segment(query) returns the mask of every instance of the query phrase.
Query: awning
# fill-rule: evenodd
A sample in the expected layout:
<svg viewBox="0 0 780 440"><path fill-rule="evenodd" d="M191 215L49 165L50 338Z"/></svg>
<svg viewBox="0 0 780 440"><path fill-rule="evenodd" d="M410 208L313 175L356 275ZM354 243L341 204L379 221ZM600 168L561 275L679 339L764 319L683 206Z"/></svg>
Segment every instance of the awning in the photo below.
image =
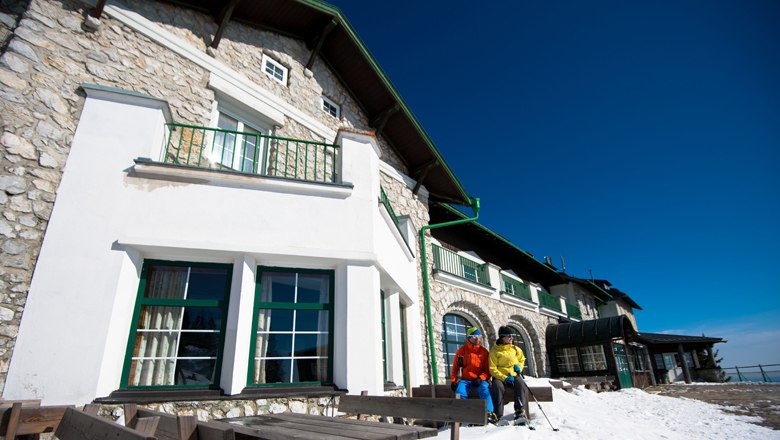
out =
<svg viewBox="0 0 780 440"><path fill-rule="evenodd" d="M629 342L637 341L637 333L630 320L625 316L621 316L602 318L594 320L589 320L553 325L549 325L546 330L546 343L548 350L554 347L573 346L599 343L609 341L618 338L622 338Z"/></svg>

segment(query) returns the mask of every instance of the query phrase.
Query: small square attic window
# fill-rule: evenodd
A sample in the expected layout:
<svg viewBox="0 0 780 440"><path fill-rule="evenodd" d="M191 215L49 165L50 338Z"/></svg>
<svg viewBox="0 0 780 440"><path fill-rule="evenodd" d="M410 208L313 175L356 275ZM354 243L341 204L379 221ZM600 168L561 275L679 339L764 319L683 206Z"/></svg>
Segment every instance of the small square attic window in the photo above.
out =
<svg viewBox="0 0 780 440"><path fill-rule="evenodd" d="M282 84L286 85L287 79L288 69L278 62L274 60L266 55L264 55L263 60L263 69L266 74L273 79Z"/></svg>
<svg viewBox="0 0 780 440"><path fill-rule="evenodd" d="M336 118L340 118L340 106L325 96L321 96L321 107L324 112Z"/></svg>

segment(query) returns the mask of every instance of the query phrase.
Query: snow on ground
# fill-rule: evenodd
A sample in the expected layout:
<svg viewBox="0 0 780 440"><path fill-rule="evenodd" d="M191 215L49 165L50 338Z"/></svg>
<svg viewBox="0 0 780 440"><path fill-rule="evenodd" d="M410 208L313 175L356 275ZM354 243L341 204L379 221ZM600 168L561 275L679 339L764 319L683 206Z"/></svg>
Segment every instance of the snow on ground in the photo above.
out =
<svg viewBox="0 0 780 440"><path fill-rule="evenodd" d="M751 423L761 419L757 417L742 416L726 413L721 406L695 400L654 395L634 388L613 392L596 393L579 386L570 393L557 389L553 390L553 402L540 402L542 409L558 432L553 432L535 402L529 397L532 425L537 429L533 431L525 427L507 426L461 427L460 438L464 440L481 439L495 440L548 439L562 440L567 439L586 440L623 438L632 440L651 439L678 439L682 440L703 439L767 440L780 438L780 432ZM449 428L440 432L436 438L449 439L450 432ZM505 418L514 413L511 402L505 408ZM547 381L528 378L529 384L542 385Z"/></svg>

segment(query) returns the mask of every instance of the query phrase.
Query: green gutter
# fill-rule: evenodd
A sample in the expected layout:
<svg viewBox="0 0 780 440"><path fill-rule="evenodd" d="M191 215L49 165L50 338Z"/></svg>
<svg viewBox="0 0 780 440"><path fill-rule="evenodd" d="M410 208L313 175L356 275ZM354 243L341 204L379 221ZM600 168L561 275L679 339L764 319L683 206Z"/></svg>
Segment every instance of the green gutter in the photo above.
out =
<svg viewBox="0 0 780 440"><path fill-rule="evenodd" d="M431 360L432 386L438 383L438 367L436 359L433 330L430 295L430 289L427 265L427 252L425 236L426 231L475 221L478 219L480 208L480 198L469 197L470 204L475 216L467 218L442 223L423 226L420 230L421 262L421 267L423 282L423 288L428 335Z"/></svg>

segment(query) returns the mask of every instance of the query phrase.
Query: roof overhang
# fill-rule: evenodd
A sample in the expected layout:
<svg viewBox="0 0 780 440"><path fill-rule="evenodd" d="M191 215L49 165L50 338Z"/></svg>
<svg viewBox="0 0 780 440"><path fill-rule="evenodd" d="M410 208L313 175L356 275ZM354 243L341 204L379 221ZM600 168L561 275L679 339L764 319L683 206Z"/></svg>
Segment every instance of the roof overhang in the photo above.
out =
<svg viewBox="0 0 780 440"><path fill-rule="evenodd" d="M686 345L698 345L711 346L717 343L728 342L721 338L717 338L701 336L676 335L672 334L652 333L643 333L638 334L638 341L650 346L669 345L677 345L681 344Z"/></svg>
<svg viewBox="0 0 780 440"><path fill-rule="evenodd" d="M637 342L637 333L631 322L625 315L618 316L553 325L549 325L546 330L546 344L549 350L555 347L562 347L594 344L606 342L616 339L623 339L627 342Z"/></svg>
<svg viewBox="0 0 780 440"><path fill-rule="evenodd" d="M380 133L396 152L407 168L410 176L424 184L433 200L468 206L470 202L468 194L441 155L421 125L340 10L336 7L317 0L174 0L166 2L198 10L214 17L219 26L217 33L221 36L221 31L230 20L265 30L272 31L305 42L310 50L330 67L368 117L371 127Z"/></svg>
<svg viewBox="0 0 780 440"><path fill-rule="evenodd" d="M499 266L504 269L511 269L521 278L526 281L536 282L548 287L559 284L564 282L559 273L535 259L533 255L519 248L506 239L495 232L476 222L471 222L438 229L431 230L432 235L436 238L461 249L474 251L484 259ZM430 223L433 224L467 218L465 214L450 206L439 203L432 203L430 207Z"/></svg>

